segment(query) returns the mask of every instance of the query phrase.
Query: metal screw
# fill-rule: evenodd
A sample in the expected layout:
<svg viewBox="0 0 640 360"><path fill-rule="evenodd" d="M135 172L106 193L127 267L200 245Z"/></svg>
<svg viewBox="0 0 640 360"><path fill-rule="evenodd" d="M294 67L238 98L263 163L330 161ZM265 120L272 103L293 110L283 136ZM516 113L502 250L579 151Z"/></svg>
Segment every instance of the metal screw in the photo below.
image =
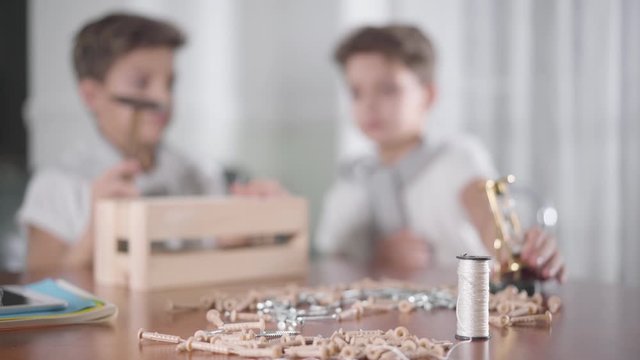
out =
<svg viewBox="0 0 640 360"><path fill-rule="evenodd" d="M336 320L337 318L337 313L332 313L334 314L316 315L299 316L296 318L296 322L303 323L307 321L329 320Z"/></svg>
<svg viewBox="0 0 640 360"><path fill-rule="evenodd" d="M261 332L257 334L256 333L256 337L265 337L270 339L274 338L278 338L287 335L291 336L295 335L299 335L300 333L299 331L291 330L281 330L279 331L275 331Z"/></svg>

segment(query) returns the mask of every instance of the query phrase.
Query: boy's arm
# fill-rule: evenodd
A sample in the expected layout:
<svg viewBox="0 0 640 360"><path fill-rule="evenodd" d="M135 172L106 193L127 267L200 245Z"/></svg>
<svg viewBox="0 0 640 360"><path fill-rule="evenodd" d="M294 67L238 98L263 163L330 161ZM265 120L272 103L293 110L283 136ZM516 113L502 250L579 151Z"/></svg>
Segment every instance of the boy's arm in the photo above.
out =
<svg viewBox="0 0 640 360"><path fill-rule="evenodd" d="M127 160L108 170L91 184L89 192L88 208L76 208L71 205L77 199L68 194L76 192L77 184L71 185L63 176L59 176L56 181L41 179L37 180L28 193L25 207L19 216L26 231L28 245L27 266L29 270L47 268L88 266L92 263L93 249L93 205L98 199L137 196L137 191L133 182L133 178L139 171L139 165L134 161ZM73 226L69 225L78 223L77 217L84 218L85 215L88 219L87 224L75 231L70 230ZM51 197L51 194L58 194L58 197ZM61 223L69 226L63 228Z"/></svg>
<svg viewBox="0 0 640 360"><path fill-rule="evenodd" d="M383 268L404 271L410 271L424 269L428 267L431 263L432 252L428 240L416 234L408 228L397 232L386 238L377 241L373 262L375 266Z"/></svg>
<svg viewBox="0 0 640 360"><path fill-rule="evenodd" d="M92 224L89 228L78 242L74 244L70 244L50 233L36 226L30 225L27 230L29 239L28 244L27 267L30 270L48 269L69 267L73 268L82 267L89 267L92 262L93 243L92 240Z"/></svg>
<svg viewBox="0 0 640 360"><path fill-rule="evenodd" d="M329 256L346 256L353 260L364 262L370 261L373 254L371 249L372 239L372 219L366 192L361 185L348 180L338 179L325 195L315 238L315 248L319 254Z"/></svg>
<svg viewBox="0 0 640 360"><path fill-rule="evenodd" d="M489 251L493 251L493 243L496 237L496 231L492 212L484 190L485 179L474 179L463 188L461 197L462 203L468 215L469 219L476 229L484 245Z"/></svg>

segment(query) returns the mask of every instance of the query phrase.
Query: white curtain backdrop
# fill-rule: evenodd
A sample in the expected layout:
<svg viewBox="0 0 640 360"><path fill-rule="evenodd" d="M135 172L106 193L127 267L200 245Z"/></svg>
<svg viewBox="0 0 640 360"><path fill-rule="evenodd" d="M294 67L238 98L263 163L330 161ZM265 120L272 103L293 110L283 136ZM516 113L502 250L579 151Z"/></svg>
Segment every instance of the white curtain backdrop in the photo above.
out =
<svg viewBox="0 0 640 360"><path fill-rule="evenodd" d="M636 0L488 1L469 0L448 2L393 2L398 19L418 22L433 33L441 51L441 70L454 63L458 74L443 73L441 78L447 99L442 105L458 107L455 111L441 108L433 122L454 122L457 127L479 135L489 147L501 172L514 174L556 204L560 214L558 234L572 276L640 285L639 247L640 180L640 4ZM430 12L440 21L423 16ZM450 8L450 12L441 13L439 7ZM454 35L443 34L452 28ZM453 42L451 49L447 49L449 40Z"/></svg>
<svg viewBox="0 0 640 360"><path fill-rule="evenodd" d="M90 123L76 96L70 64L71 35L85 22L110 10L127 9L169 18L185 29L191 41L178 58L177 115L167 139L204 166L216 161L244 165L257 174L279 177L288 187L312 200L312 223L317 219L322 193L330 183L337 160L368 149L369 145L352 127L346 109L346 95L330 55L335 44L345 32L361 24L405 21L414 23L430 33L439 51L438 79L441 99L429 118L429 131L436 134L466 131L478 135L490 149L502 174L512 173L556 205L560 215L557 232L572 277L640 285L640 222L640 144L640 1L632 0L261 0L108 0L31 0L30 5L30 98L27 110L32 168L48 165L64 149L64 145L85 132Z"/></svg>

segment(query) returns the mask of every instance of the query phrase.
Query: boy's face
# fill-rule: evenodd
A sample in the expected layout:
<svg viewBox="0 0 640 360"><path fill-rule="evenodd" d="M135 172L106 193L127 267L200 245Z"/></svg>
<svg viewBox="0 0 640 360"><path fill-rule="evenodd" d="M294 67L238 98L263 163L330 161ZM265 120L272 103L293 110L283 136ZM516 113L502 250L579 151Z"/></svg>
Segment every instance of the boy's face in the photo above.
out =
<svg viewBox="0 0 640 360"><path fill-rule="evenodd" d="M422 84L417 76L412 71L399 61L391 60L379 53L360 53L351 56L345 63L344 72L351 94L351 108L353 117L364 134L379 146L392 146L406 141L422 134L426 113L432 103L434 95L434 86Z"/></svg>
<svg viewBox="0 0 640 360"><path fill-rule="evenodd" d="M80 90L85 102L94 114L102 131L110 141L120 148L127 148L135 110L114 100L113 96L127 97L155 101L165 106L165 111L152 111L146 110L139 113L139 127L137 131L137 141L144 146L154 147L161 141L163 133L168 124L171 114L174 59L174 50L166 47L136 49L118 59L108 71L103 81L84 79L80 81Z"/></svg>

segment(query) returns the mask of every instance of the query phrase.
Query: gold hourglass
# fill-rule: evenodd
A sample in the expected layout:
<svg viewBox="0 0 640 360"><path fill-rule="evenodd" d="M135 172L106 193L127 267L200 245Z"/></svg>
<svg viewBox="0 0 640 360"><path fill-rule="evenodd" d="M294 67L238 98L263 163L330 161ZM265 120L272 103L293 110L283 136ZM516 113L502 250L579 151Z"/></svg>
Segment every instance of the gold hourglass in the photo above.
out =
<svg viewBox="0 0 640 360"><path fill-rule="evenodd" d="M493 244L494 260L491 282L492 290L498 290L511 284L516 286L520 289L524 289L528 292L533 292L536 286L535 275L520 259L524 238L524 234L519 216L516 210L516 205L509 188L515 181L515 176L510 175L496 180L486 180L485 185L485 190L493 216L496 230L496 236Z"/></svg>

